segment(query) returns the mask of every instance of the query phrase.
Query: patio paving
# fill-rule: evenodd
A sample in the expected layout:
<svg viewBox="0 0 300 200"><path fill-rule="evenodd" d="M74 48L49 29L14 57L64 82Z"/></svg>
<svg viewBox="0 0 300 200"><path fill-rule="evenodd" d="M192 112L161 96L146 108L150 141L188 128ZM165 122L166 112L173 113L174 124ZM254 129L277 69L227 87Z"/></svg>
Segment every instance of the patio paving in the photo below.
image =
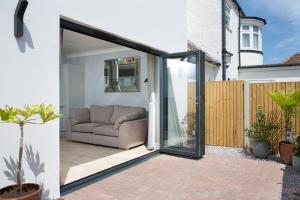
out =
<svg viewBox="0 0 300 200"><path fill-rule="evenodd" d="M228 154L208 153L205 157L199 160L195 160L162 154L133 167L112 176L74 192L64 197L65 200L198 200L202 199L211 200L215 199L226 200L255 200L300 199L300 173L294 172L291 168L277 162L252 159L234 153Z"/></svg>

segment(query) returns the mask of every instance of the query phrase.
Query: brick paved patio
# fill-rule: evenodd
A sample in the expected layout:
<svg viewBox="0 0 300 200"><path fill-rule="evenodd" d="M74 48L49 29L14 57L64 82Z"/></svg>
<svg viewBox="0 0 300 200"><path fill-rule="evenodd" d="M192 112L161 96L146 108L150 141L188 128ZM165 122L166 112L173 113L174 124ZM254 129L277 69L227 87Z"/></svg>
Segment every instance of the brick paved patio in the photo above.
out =
<svg viewBox="0 0 300 200"><path fill-rule="evenodd" d="M214 154L207 154L204 159L194 160L166 155L160 155L122 172L79 190L64 197L65 200L166 200L197 200L202 199L211 200L215 199L238 200L251 200L300 199L299 192L300 188L293 188L293 186L284 182L287 176L285 173L289 170L285 170L285 165L271 161L267 161L248 159L238 156ZM293 181L300 184L300 174L291 170ZM284 195L282 196L282 188L284 188Z"/></svg>

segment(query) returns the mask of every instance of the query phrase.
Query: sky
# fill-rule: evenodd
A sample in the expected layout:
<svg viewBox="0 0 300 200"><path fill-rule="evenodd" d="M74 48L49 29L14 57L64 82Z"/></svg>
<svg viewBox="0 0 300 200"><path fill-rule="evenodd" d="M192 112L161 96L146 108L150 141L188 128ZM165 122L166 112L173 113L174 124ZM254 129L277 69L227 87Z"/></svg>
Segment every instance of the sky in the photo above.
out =
<svg viewBox="0 0 300 200"><path fill-rule="evenodd" d="M300 52L300 0L237 0L240 4L247 16L254 16L261 17L267 20L267 25L263 29L263 44L264 60L264 64L272 64L279 63L292 55L297 52Z"/></svg>

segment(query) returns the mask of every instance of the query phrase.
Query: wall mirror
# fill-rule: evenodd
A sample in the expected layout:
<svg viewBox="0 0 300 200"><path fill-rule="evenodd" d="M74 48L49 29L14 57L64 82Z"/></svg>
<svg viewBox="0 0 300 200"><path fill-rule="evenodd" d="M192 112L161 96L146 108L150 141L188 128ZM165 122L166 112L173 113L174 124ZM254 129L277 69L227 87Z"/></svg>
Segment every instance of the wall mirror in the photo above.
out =
<svg viewBox="0 0 300 200"><path fill-rule="evenodd" d="M127 57L125 58L113 59L104 61L105 63L104 73L105 79L105 92L139 92L140 90L140 58L138 57Z"/></svg>

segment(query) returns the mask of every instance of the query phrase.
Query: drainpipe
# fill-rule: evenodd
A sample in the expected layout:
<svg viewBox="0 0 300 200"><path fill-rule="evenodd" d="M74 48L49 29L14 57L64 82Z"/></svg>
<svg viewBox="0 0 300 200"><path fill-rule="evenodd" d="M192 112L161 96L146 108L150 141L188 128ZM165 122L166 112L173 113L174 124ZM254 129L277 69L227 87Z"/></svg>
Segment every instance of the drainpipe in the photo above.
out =
<svg viewBox="0 0 300 200"><path fill-rule="evenodd" d="M239 7L238 12L239 10L239 14L238 25L239 23L238 32L238 50L239 62L239 66L237 67L241 67L241 50L240 46L241 48L241 42L240 44L241 40L241 11Z"/></svg>
<svg viewBox="0 0 300 200"><path fill-rule="evenodd" d="M226 51L227 53L226 48L226 35L225 18L225 0L222 0L222 28L221 26L222 30L222 80L226 80Z"/></svg>

